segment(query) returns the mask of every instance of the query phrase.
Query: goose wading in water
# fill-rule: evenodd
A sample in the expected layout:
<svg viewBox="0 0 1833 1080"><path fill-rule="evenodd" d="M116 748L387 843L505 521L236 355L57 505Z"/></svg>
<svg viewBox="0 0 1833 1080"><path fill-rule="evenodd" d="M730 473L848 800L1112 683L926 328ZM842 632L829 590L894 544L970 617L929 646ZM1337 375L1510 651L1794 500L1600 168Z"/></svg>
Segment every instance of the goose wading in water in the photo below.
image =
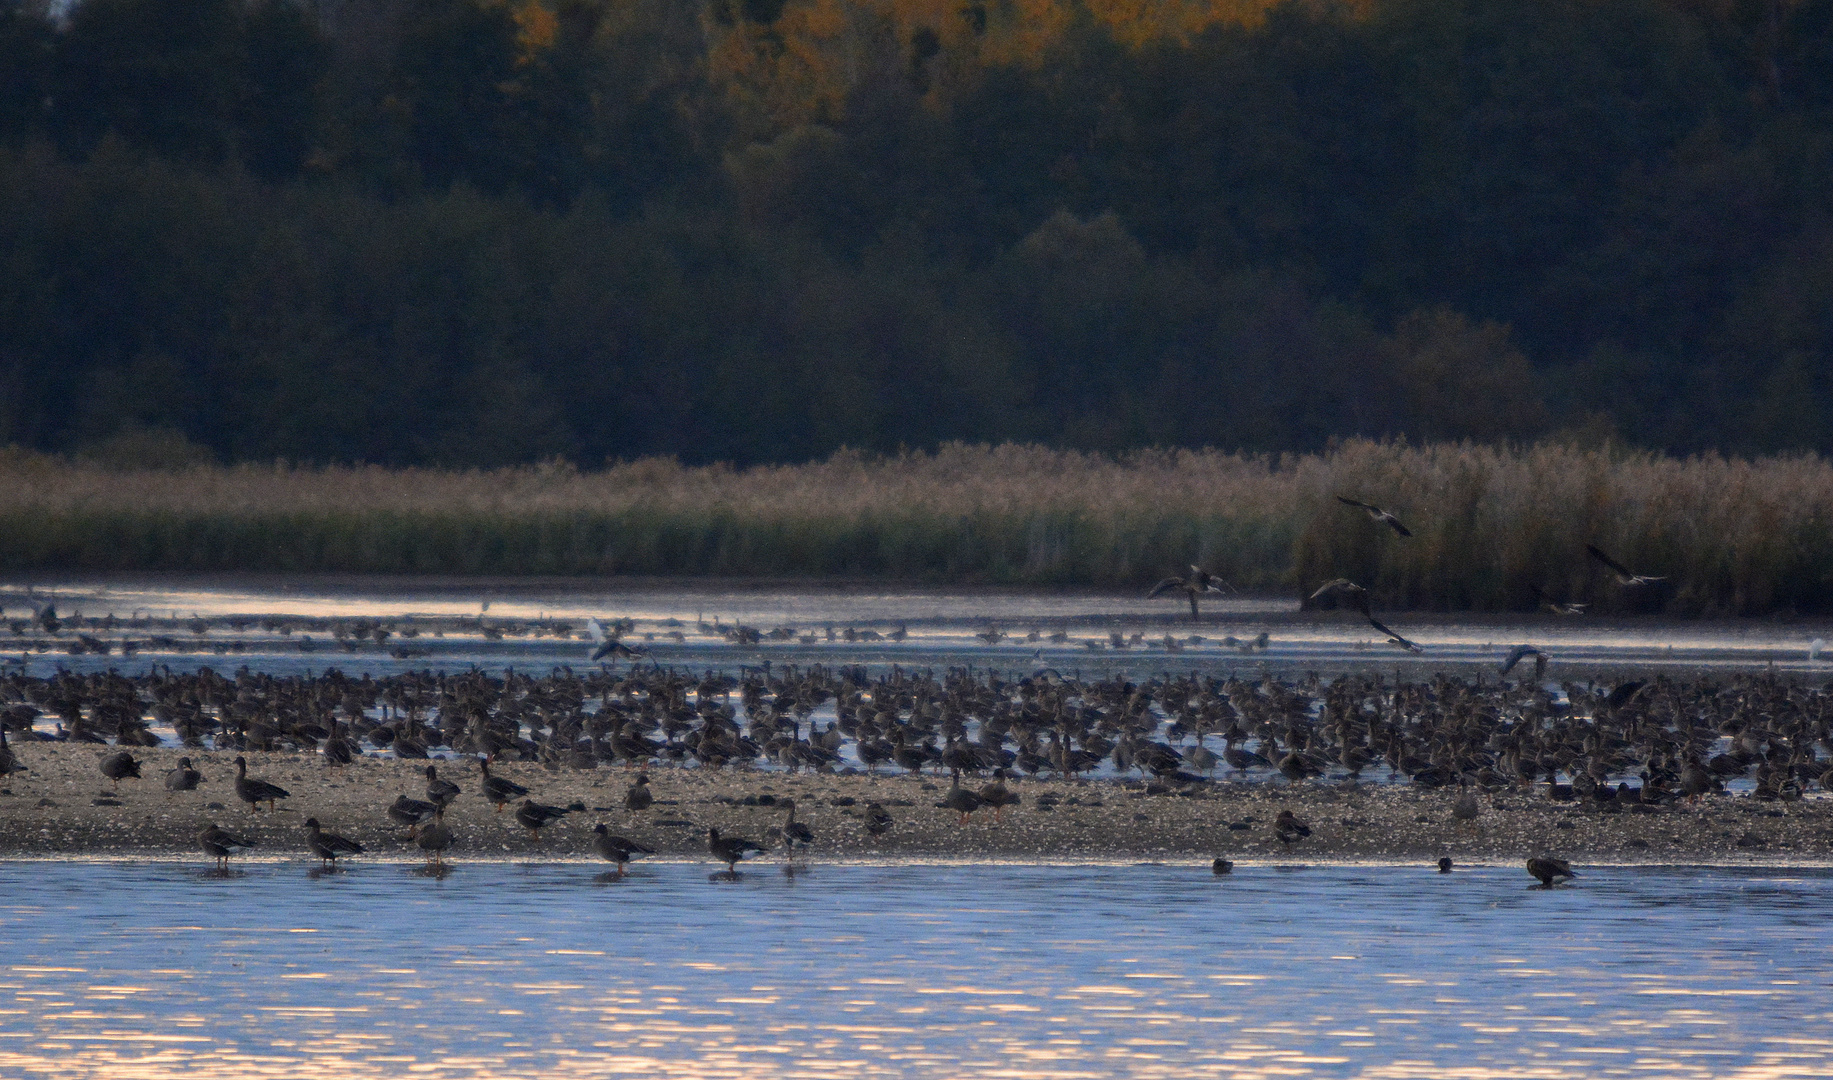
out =
<svg viewBox="0 0 1833 1080"><path fill-rule="evenodd" d="M289 798L290 794L287 790L262 780L247 777L247 763L244 757L238 756L234 762L237 768L235 788L238 798L247 803L252 814L259 802L268 802L270 811L274 811L277 799Z"/></svg>
<svg viewBox="0 0 1833 1080"><path fill-rule="evenodd" d="M227 870L227 861L236 848L246 849L255 846L253 842L211 823L206 825L197 835L198 844L205 853L211 855L220 869Z"/></svg>
<svg viewBox="0 0 1833 1080"><path fill-rule="evenodd" d="M594 827L593 849L602 858L615 864L617 877L624 877L626 866L634 854L655 854L654 849L619 835L610 834L606 825L600 823Z"/></svg>
<svg viewBox="0 0 1833 1080"><path fill-rule="evenodd" d="M722 836L717 828L708 828L708 850L718 860L727 864L728 872L735 873L737 863L765 852L765 848L754 842L743 838Z"/></svg>
<svg viewBox="0 0 1833 1080"><path fill-rule="evenodd" d="M428 854L428 865L436 869L444 866L443 853L452 847L454 840L451 828L445 823L443 809L435 809L431 823L420 828L416 841L417 845Z"/></svg>
<svg viewBox="0 0 1833 1080"><path fill-rule="evenodd" d="M321 864L328 863L335 869L337 858L341 855L361 854L366 850L361 844L336 834L324 832L317 817L310 817L304 824L307 831L307 843L309 851L321 860Z"/></svg>
<svg viewBox="0 0 1833 1080"><path fill-rule="evenodd" d="M1556 859L1548 857L1535 857L1527 860L1526 868L1529 873L1540 881L1542 888L1550 888L1557 884L1570 879L1576 876L1566 860Z"/></svg>

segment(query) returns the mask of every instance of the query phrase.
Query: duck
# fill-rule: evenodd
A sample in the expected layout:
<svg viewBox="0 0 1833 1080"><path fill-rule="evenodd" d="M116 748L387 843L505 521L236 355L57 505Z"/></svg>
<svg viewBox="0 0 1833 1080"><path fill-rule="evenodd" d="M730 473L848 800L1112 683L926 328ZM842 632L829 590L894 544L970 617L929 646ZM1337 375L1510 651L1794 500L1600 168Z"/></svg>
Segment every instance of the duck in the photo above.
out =
<svg viewBox="0 0 1833 1080"><path fill-rule="evenodd" d="M606 825L601 823L594 827L593 849L601 857L615 864L618 878L625 875L625 867L634 854L655 854L654 849L619 835L610 834Z"/></svg>
<svg viewBox="0 0 1833 1080"><path fill-rule="evenodd" d="M111 780L117 789L121 779L141 777L140 763L134 759L129 751L122 750L101 759L100 771Z"/></svg>
<svg viewBox="0 0 1833 1080"><path fill-rule="evenodd" d="M334 870L338 855L360 854L365 851L363 845L339 835L323 831L320 823L316 817L309 817L304 824L307 831L307 839L308 849L321 860L321 864L328 863Z"/></svg>
<svg viewBox="0 0 1833 1080"><path fill-rule="evenodd" d="M195 790L202 781L202 774L193 767L192 759L186 756L179 759L175 768L166 773L164 783L169 794Z"/></svg>
<svg viewBox="0 0 1833 1080"><path fill-rule="evenodd" d="M1442 874L1447 874L1452 872L1453 868L1453 860L1448 856L1439 858L1437 865L1438 872Z"/></svg>
<svg viewBox="0 0 1833 1080"><path fill-rule="evenodd" d="M238 756L234 763L237 768L235 788L238 798L249 804L251 814L259 802L269 803L270 812L274 810L278 799L290 797L290 793L286 790L268 782L247 777L247 763L244 757Z"/></svg>
<svg viewBox="0 0 1833 1080"><path fill-rule="evenodd" d="M634 782L627 790L624 803L625 809L630 812L640 812L648 809L654 803L654 798L648 787L649 779L646 773L639 773Z"/></svg>
<svg viewBox="0 0 1833 1080"><path fill-rule="evenodd" d="M480 757L479 762L482 779L480 788L486 799L494 805L499 813L509 802L527 795L528 789L504 778L491 775L489 768L489 757Z"/></svg>
<svg viewBox="0 0 1833 1080"><path fill-rule="evenodd" d="M1308 824L1301 820L1290 810L1282 810L1277 816L1273 827L1275 837L1288 849L1296 842L1311 835L1311 830Z"/></svg>
<svg viewBox="0 0 1833 1080"><path fill-rule="evenodd" d="M454 840L452 830L444 821L444 810L435 808L432 822L420 829L416 841L417 845L428 854L428 863L430 867L437 868L443 867L443 853L452 847Z"/></svg>
<svg viewBox="0 0 1833 1080"><path fill-rule="evenodd" d="M427 800L441 809L448 807L463 790L455 783L438 777L436 766L429 763L424 770L427 778L426 790Z"/></svg>
<svg viewBox="0 0 1833 1080"><path fill-rule="evenodd" d="M984 801L978 793L961 788L958 776L954 781L946 797L938 806L956 811L959 815L958 824L967 825L971 819L971 814L982 807Z"/></svg>
<svg viewBox="0 0 1833 1080"><path fill-rule="evenodd" d="M515 812L516 819L529 831L531 839L538 840L539 830L547 825L564 817L571 810L537 803L530 799L525 799Z"/></svg>
<svg viewBox="0 0 1833 1080"><path fill-rule="evenodd" d="M1567 861L1543 856L1528 859L1526 863L1527 872L1539 880L1542 888L1550 888L1559 883L1577 876L1571 869Z"/></svg>
<svg viewBox="0 0 1833 1080"><path fill-rule="evenodd" d="M1212 873L1217 876L1227 875L1232 872L1234 866L1233 862L1223 857L1218 856L1214 858L1211 865Z"/></svg>
<svg viewBox="0 0 1833 1080"><path fill-rule="evenodd" d="M209 823L197 835L197 840L201 849L215 859L220 869L227 870L227 861L236 848L246 849L255 846L254 842L223 829L213 823Z"/></svg>
<svg viewBox="0 0 1833 1080"><path fill-rule="evenodd" d="M718 829L709 827L708 832L708 850L718 860L728 865L728 872L736 872L736 863L765 852L765 848L751 840L735 837L722 837Z"/></svg>

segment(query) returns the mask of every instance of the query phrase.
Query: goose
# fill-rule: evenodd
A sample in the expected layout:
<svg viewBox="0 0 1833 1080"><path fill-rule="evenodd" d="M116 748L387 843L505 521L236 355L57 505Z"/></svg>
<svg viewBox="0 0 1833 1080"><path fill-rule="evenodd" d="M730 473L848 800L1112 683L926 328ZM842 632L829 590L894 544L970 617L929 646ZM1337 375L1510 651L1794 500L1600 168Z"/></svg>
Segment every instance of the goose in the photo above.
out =
<svg viewBox="0 0 1833 1080"><path fill-rule="evenodd" d="M1527 859L1526 868L1529 873L1540 881L1543 888L1550 888L1556 884L1576 876L1567 861L1548 857L1536 857Z"/></svg>
<svg viewBox="0 0 1833 1080"><path fill-rule="evenodd" d="M1393 644L1411 653L1419 654L1424 652L1423 647L1405 638L1371 616L1367 619L1371 626L1383 633L1388 635L1388 644Z"/></svg>
<svg viewBox="0 0 1833 1080"><path fill-rule="evenodd" d="M197 835L197 840L201 849L215 859L220 869L227 870L227 860L236 848L250 848L256 846L253 842L221 828L212 823L206 825Z"/></svg>
<svg viewBox="0 0 1833 1080"><path fill-rule="evenodd" d="M1411 537L1413 533L1392 514L1375 505L1349 498L1338 494L1336 500L1350 507L1362 510L1376 523L1388 526L1400 537Z"/></svg>
<svg viewBox="0 0 1833 1080"><path fill-rule="evenodd" d="M1223 593L1227 586L1221 579L1192 563L1189 576L1180 577L1174 576L1161 580L1148 593L1146 599L1152 599L1168 591L1181 590L1187 594L1193 622L1200 621L1198 602L1198 595L1206 592Z"/></svg>
<svg viewBox="0 0 1833 1080"><path fill-rule="evenodd" d="M876 802L869 802L865 809L865 827L868 834L875 837L881 836L888 831L894 823L894 819L882 805Z"/></svg>
<svg viewBox="0 0 1833 1080"><path fill-rule="evenodd" d="M26 766L19 761L7 741L4 724L0 722L0 779L15 772L24 771Z"/></svg>
<svg viewBox="0 0 1833 1080"><path fill-rule="evenodd" d="M796 852L805 850L812 845L814 838L812 831L806 824L796 820L797 807L793 798L783 799L779 806L787 812L787 817L780 831L786 853L790 862L794 862Z"/></svg>
<svg viewBox="0 0 1833 1080"><path fill-rule="evenodd" d="M609 834L606 825L600 823L594 827L593 849L601 857L615 864L617 876L621 878L625 873L625 867L634 854L655 854L654 849L619 835Z"/></svg>
<svg viewBox="0 0 1833 1080"><path fill-rule="evenodd" d="M515 813L516 819L528 830L531 839L538 840L539 830L547 825L564 817L571 810L537 803L530 799L525 799Z"/></svg>
<svg viewBox="0 0 1833 1080"><path fill-rule="evenodd" d="M347 739L342 736L340 724L334 717L331 722L331 731L322 748L322 753L327 766L340 766L350 764L360 751Z"/></svg>
<svg viewBox="0 0 1833 1080"><path fill-rule="evenodd" d="M1547 663L1547 657L1540 649L1530 644L1517 644L1511 650L1499 666L1499 673L1506 676L1521 660L1530 655L1536 657L1536 678L1539 678Z"/></svg>
<svg viewBox="0 0 1833 1080"><path fill-rule="evenodd" d="M131 753L124 749L101 759L100 771L111 780L117 789L121 779L141 777L140 763L132 757Z"/></svg>
<svg viewBox="0 0 1833 1080"><path fill-rule="evenodd" d="M1531 588L1539 603L1555 614L1573 616L1585 614L1590 604L1585 603L1565 602L1557 601L1548 595L1537 585L1532 585Z"/></svg>
<svg viewBox="0 0 1833 1080"><path fill-rule="evenodd" d="M1448 856L1439 858L1437 865L1438 872L1442 874L1447 874L1452 872L1453 868L1453 860Z"/></svg>
<svg viewBox="0 0 1833 1080"><path fill-rule="evenodd" d="M944 808L955 810L959 814L958 825L968 825L972 813L981 808L983 801L980 795L972 791L961 788L958 775L943 802L937 805Z"/></svg>
<svg viewBox="0 0 1833 1080"><path fill-rule="evenodd" d="M1296 842L1311 835L1311 830L1308 824L1301 820L1290 810L1283 810L1277 815L1274 825L1274 835L1288 850Z"/></svg>
<svg viewBox="0 0 1833 1080"><path fill-rule="evenodd" d="M391 821L408 829L410 839L416 835L418 827L444 809L432 803L413 799L402 793L387 810L387 814Z"/></svg>
<svg viewBox="0 0 1833 1080"><path fill-rule="evenodd" d="M649 808L654 803L654 798L648 787L649 779L646 773L639 773L635 781L627 791L624 803L625 809L630 812L640 812Z"/></svg>
<svg viewBox="0 0 1833 1080"><path fill-rule="evenodd" d="M1230 860L1217 856L1212 862L1211 867L1213 875L1220 876L1228 874L1232 871L1234 864Z"/></svg>
<svg viewBox="0 0 1833 1080"><path fill-rule="evenodd" d="M193 767L192 759L187 756L179 759L175 768L166 773L164 783L168 794L195 790L202 781L201 773Z"/></svg>
<svg viewBox="0 0 1833 1080"><path fill-rule="evenodd" d="M427 780L426 789L427 801L442 809L448 807L462 791L455 783L438 777L436 765L428 764L425 769Z"/></svg>
<svg viewBox="0 0 1833 1080"><path fill-rule="evenodd" d="M481 790L484 795L496 808L496 812L500 812L509 802L527 795L528 789L507 779L490 775L488 757L480 757L479 764L482 773Z"/></svg>
<svg viewBox="0 0 1833 1080"><path fill-rule="evenodd" d="M275 808L277 799L290 797L290 793L285 789L261 780L247 778L247 765L245 757L238 756L234 763L237 768L235 788L238 798L249 804L250 813L254 812L256 805L261 802L268 802L271 813Z"/></svg>
<svg viewBox="0 0 1833 1080"><path fill-rule="evenodd" d="M428 866L439 869L444 866L443 853L452 847L454 840L451 828L445 824L443 809L434 809L433 822L420 829L416 840L417 846L428 853Z"/></svg>
<svg viewBox="0 0 1833 1080"><path fill-rule="evenodd" d="M1370 616L1370 603L1367 589L1345 578L1337 578L1322 585L1308 597L1307 605L1314 604L1328 597L1339 604L1346 603L1366 617Z"/></svg>
<svg viewBox="0 0 1833 1080"><path fill-rule="evenodd" d="M1585 548L1590 556L1614 572L1620 584L1626 587L1639 587L1668 580L1666 576L1656 576L1636 574L1594 545L1588 543Z"/></svg>
<svg viewBox="0 0 1833 1080"><path fill-rule="evenodd" d="M708 850L718 861L725 862L728 866L728 872L736 873L736 863L765 852L765 848L751 840L735 837L722 837L718 829L709 827L708 832Z"/></svg>
<svg viewBox="0 0 1833 1080"><path fill-rule="evenodd" d="M310 817L304 823L307 833L308 849L321 860L321 865L327 863L334 869L338 855L357 854L363 853L365 849L361 844L336 834L324 832L317 817Z"/></svg>

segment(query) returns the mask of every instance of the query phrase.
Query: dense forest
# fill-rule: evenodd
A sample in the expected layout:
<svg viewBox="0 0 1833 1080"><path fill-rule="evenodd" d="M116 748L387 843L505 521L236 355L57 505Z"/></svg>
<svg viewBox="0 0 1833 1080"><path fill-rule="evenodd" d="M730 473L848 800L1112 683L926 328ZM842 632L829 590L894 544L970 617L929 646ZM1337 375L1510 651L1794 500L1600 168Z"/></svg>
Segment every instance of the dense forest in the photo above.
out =
<svg viewBox="0 0 1833 1080"><path fill-rule="evenodd" d="M1288 0L76 0L0 0L0 444L139 462L196 459L470 465L671 455L690 461L768 462L968 441L1018 440L1107 452L1148 445L1309 451L1339 436L1623 443L1679 452L1833 451L1833 0Z"/></svg>

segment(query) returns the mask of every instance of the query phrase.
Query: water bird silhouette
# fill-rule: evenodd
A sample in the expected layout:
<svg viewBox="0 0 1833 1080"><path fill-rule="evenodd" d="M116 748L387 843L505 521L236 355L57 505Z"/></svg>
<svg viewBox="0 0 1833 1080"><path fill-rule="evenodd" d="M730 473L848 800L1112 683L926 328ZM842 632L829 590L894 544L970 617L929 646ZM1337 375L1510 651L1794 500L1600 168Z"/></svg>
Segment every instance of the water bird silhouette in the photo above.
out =
<svg viewBox="0 0 1833 1080"><path fill-rule="evenodd" d="M1669 580L1666 576L1643 575L1632 571L1594 545L1588 543L1585 548L1590 556L1613 571L1619 583L1626 587L1637 587Z"/></svg>
<svg viewBox="0 0 1833 1080"><path fill-rule="evenodd" d="M1181 590L1186 593L1190 607L1193 622L1200 621L1198 601L1199 594L1207 592L1222 593L1226 588L1226 583L1216 576L1192 563L1189 575L1181 577L1168 577L1157 583L1148 593L1146 599L1152 599L1168 591Z"/></svg>
<svg viewBox="0 0 1833 1080"><path fill-rule="evenodd" d="M1400 537L1411 537L1413 533L1392 514L1375 505L1349 498L1341 495L1336 495L1338 501L1348 506L1362 510L1376 523L1388 526Z"/></svg>

